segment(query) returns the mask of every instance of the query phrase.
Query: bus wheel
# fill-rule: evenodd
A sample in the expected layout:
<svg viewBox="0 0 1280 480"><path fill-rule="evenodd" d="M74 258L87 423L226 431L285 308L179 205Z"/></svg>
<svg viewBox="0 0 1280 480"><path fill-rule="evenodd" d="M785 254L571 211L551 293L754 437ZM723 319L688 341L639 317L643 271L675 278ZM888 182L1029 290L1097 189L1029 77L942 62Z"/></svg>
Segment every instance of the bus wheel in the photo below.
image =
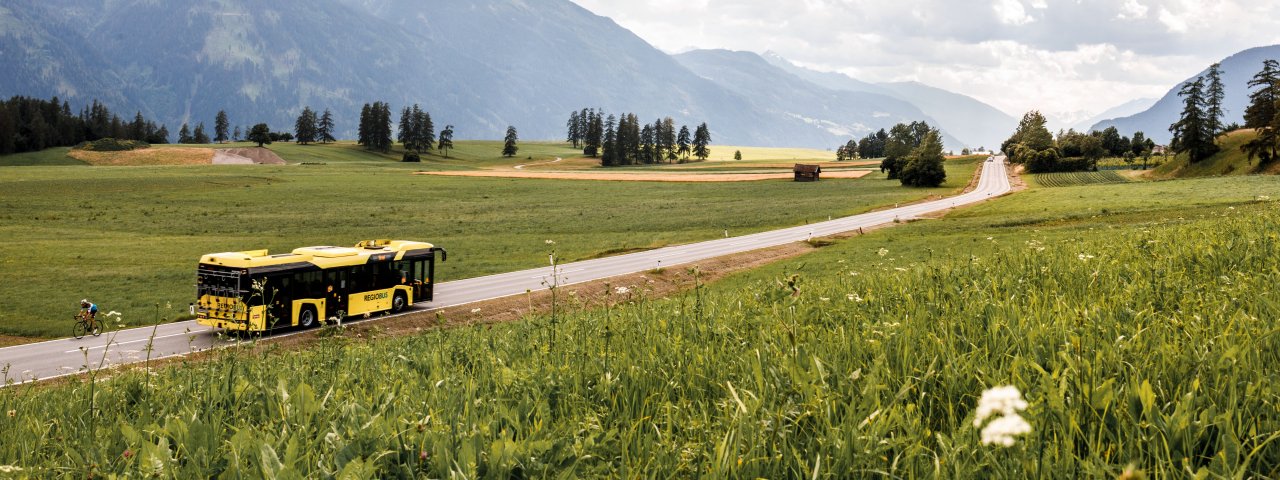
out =
<svg viewBox="0 0 1280 480"><path fill-rule="evenodd" d="M407 298L403 292L395 292L392 303L392 313L398 313L404 310L407 304Z"/></svg>
<svg viewBox="0 0 1280 480"><path fill-rule="evenodd" d="M303 328L313 328L316 324L316 313L313 307L308 306L303 308L299 314L298 321L298 325Z"/></svg>

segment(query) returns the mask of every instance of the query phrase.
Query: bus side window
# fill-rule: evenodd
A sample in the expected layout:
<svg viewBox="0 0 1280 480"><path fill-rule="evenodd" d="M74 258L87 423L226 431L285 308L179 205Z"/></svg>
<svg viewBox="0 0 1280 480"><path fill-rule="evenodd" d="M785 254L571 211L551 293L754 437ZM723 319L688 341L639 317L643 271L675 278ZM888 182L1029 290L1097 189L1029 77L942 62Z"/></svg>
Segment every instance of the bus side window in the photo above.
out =
<svg viewBox="0 0 1280 480"><path fill-rule="evenodd" d="M422 260L414 262L414 278L419 281L423 282L427 281L427 266L426 261L420 261Z"/></svg>

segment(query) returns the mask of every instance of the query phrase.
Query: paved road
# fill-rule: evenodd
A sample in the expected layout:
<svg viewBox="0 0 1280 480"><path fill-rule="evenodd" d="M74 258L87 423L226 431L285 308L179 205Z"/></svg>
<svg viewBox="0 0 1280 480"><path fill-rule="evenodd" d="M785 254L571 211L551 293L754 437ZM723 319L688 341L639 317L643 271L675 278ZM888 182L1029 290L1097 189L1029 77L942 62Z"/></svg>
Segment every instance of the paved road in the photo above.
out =
<svg viewBox="0 0 1280 480"><path fill-rule="evenodd" d="M680 265L734 253L743 252L872 227L982 201L1011 191L1003 158L998 156L994 161L985 161L979 183L974 190L957 196L796 227L560 265L557 270L560 285L578 283L649 270L659 267ZM95 338L54 340L0 349L0 366L8 366L7 379L18 383L72 374L105 365L138 362L149 357L153 359L176 356L227 344L231 340L220 339L216 331L189 321L109 332ZM549 267L441 283L436 286L435 299L427 308L438 309L545 289L554 275Z"/></svg>

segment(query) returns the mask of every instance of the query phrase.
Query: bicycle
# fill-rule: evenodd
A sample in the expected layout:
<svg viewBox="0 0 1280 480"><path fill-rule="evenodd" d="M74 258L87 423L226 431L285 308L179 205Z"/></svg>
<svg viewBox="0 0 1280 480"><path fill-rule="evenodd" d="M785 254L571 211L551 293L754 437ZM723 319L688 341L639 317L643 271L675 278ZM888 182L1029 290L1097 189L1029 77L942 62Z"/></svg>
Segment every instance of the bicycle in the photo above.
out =
<svg viewBox="0 0 1280 480"><path fill-rule="evenodd" d="M90 332L94 337L99 336L102 332L101 324L92 317L85 310L72 316L76 322L73 328L73 337L78 340Z"/></svg>

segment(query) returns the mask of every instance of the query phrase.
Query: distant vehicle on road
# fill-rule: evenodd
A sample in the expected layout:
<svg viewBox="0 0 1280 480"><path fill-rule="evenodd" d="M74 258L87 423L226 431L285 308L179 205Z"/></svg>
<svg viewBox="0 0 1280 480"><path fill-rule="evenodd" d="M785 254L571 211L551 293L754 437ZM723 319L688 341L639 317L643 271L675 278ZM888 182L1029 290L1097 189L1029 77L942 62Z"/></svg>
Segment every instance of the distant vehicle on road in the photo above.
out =
<svg viewBox="0 0 1280 480"><path fill-rule="evenodd" d="M435 257L438 251L443 262L447 255L446 251L429 243L400 240L371 240L361 242L353 247L322 246L298 248L289 253L272 255L266 250L209 254L202 257L197 268L197 302L193 305L199 324L235 332L263 332L290 327L310 328L319 324L322 319L386 312L398 312L415 303L431 301L433 296Z"/></svg>

